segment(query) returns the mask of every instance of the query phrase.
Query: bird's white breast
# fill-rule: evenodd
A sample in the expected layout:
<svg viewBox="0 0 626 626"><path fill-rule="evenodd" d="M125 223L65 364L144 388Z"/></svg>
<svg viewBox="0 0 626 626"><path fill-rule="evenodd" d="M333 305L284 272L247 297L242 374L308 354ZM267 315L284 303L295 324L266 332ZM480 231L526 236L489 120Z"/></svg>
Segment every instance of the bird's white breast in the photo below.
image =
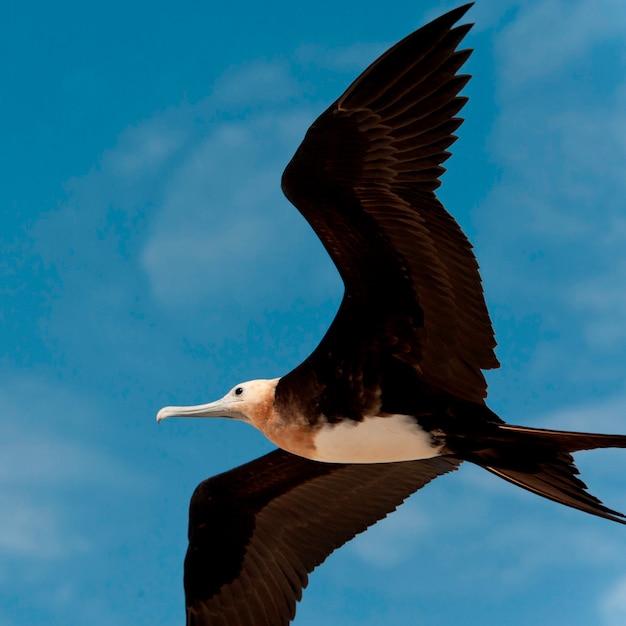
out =
<svg viewBox="0 0 626 626"><path fill-rule="evenodd" d="M382 417L378 416L365 417L361 422L346 419L334 424L325 424L314 435L315 454L314 459L320 461L342 463L373 463L403 461L430 458L440 455L442 445L434 445L429 434L418 425L413 417L399 414L395 414Z"/></svg>

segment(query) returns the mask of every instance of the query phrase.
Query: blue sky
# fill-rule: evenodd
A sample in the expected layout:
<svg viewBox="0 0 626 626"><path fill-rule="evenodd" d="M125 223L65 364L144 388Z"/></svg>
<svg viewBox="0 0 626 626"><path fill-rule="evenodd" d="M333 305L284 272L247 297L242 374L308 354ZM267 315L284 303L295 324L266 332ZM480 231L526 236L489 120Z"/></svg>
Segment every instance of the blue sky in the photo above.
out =
<svg viewBox="0 0 626 626"><path fill-rule="evenodd" d="M380 51L457 2L317 2L289 6L279 2L175 3L38 2L4 4L0 24L2 98L0 312L0 622L8 626L182 624L183 618L182 572L189 496L201 479L255 458L272 446L246 425L216 420L170 420L157 427L155 413L164 404L191 404L215 399L240 380L285 374L313 349L333 316L341 294L340 281L314 234L279 192L279 176L309 124ZM511 423L626 434L626 175L626 5L620 0L479 0L466 19L477 23L465 42L476 50L466 67L475 76L464 92L471 97L440 196L474 242L499 343L500 370L489 374L491 407ZM395 514L338 552L313 574L295 624L548 624L617 626L626 622L625 528L528 495L474 467L465 466L421 491ZM577 455L585 480L609 506L626 511L626 452L602 451Z"/></svg>

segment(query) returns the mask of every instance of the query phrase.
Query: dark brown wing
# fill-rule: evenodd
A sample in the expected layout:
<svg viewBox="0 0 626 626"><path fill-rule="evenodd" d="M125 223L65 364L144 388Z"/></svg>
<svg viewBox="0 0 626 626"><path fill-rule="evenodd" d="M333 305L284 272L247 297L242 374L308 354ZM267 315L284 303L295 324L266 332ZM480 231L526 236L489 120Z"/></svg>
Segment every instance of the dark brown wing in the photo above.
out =
<svg viewBox="0 0 626 626"><path fill-rule="evenodd" d="M195 491L190 504L189 546L185 562L185 586L188 626L281 626L289 623L295 615L295 608L308 581L308 574L336 549L395 509L404 499L436 477L457 468L461 461L443 457L421 461L368 465L339 465L314 462L277 450L254 461L202 482Z"/></svg>
<svg viewBox="0 0 626 626"><path fill-rule="evenodd" d="M481 370L497 367L494 335L484 299L478 268L470 243L434 195L454 134L462 119L455 117L467 99L457 95L470 77L456 74L471 52L455 49L471 26L452 27L471 5L466 5L443 16L408 36L375 61L311 127L283 176L283 191L314 228L336 265L346 286L346 296L330 333L304 366L314 370L320 367L319 358L333 351L354 376L355 361L376 360L384 350L411 364L423 381L469 401L483 402L487 386ZM378 345L359 352L360 342L377 338Z"/></svg>

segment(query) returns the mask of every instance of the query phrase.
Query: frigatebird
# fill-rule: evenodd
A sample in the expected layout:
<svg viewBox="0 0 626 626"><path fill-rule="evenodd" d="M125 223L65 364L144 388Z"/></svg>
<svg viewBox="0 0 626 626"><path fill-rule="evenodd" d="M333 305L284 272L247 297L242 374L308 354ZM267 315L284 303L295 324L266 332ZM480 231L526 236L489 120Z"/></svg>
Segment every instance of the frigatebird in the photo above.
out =
<svg viewBox="0 0 626 626"><path fill-rule="evenodd" d="M251 423L282 449L202 483L192 497L185 578L188 624L287 624L292 617L308 573L340 545L394 509L404 498L431 480L467 460L533 493L582 511L625 524L626 516L603 505L577 476L572 452L598 448L626 448L626 436L547 430L507 424L486 406L487 385L482 371L499 367L494 351L496 344L471 243L434 194L461 120L457 115L467 100L459 94L470 76L458 73L472 51L457 48L472 24L454 26L472 5L467 4L443 15L400 41L369 66L312 125L282 176L282 189L318 235L341 275L346 290L338 313L319 345L303 363L281 378L239 383L220 400L199 406L162 408L156 420L174 416L231 418Z"/></svg>

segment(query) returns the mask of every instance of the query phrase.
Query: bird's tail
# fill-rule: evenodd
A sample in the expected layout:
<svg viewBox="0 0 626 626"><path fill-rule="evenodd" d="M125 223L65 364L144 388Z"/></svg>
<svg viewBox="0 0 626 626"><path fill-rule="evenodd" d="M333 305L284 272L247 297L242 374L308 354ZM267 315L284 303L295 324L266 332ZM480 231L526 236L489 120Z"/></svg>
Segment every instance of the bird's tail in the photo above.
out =
<svg viewBox="0 0 626 626"><path fill-rule="evenodd" d="M499 423L497 434L484 449L476 450L467 458L505 480L541 496L588 513L626 524L626 516L603 505L599 499L587 492L586 484L577 477L578 473L571 452L601 448L626 448L626 436L583 433L530 428Z"/></svg>

